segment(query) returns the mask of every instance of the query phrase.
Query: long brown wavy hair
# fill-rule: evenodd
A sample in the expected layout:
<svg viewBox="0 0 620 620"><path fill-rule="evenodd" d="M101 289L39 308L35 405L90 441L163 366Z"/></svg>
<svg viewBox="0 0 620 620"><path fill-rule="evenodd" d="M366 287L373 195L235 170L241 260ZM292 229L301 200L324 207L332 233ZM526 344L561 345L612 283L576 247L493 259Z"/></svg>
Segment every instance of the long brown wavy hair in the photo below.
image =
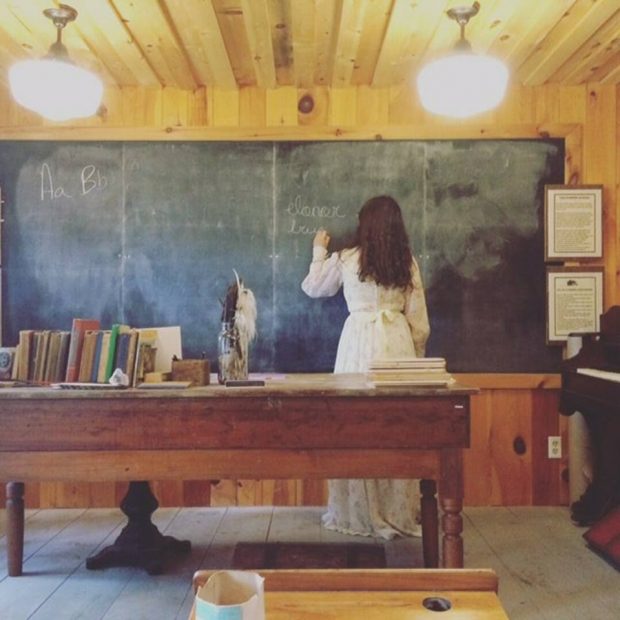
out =
<svg viewBox="0 0 620 620"><path fill-rule="evenodd" d="M405 288L411 284L411 270L413 262L409 239L398 203L390 196L383 195L371 198L362 207L358 216L358 225L352 245L360 249L360 259L359 278L361 282L370 279L383 286Z"/></svg>

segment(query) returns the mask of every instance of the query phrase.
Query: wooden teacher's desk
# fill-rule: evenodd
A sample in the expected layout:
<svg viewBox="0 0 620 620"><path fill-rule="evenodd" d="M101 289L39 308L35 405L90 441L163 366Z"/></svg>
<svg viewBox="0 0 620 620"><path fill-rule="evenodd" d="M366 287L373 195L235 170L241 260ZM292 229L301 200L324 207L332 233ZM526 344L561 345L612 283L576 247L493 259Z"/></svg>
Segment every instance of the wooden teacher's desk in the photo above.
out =
<svg viewBox="0 0 620 620"><path fill-rule="evenodd" d="M438 566L436 482L443 516L442 564L446 567L463 567L462 517L463 489L462 449L469 446L469 396L477 390L455 384L445 388L417 387L369 388L364 375L288 375L259 387L227 387L216 385L188 389L62 390L47 388L0 388L0 480L11 481L7 485L9 575L21 575L24 527L23 498L25 481L138 481L176 479L421 478L424 559L427 566ZM154 497L147 511L147 517L158 507ZM133 506L121 506L131 521ZM150 492L147 483L131 483L144 485L137 493Z"/></svg>

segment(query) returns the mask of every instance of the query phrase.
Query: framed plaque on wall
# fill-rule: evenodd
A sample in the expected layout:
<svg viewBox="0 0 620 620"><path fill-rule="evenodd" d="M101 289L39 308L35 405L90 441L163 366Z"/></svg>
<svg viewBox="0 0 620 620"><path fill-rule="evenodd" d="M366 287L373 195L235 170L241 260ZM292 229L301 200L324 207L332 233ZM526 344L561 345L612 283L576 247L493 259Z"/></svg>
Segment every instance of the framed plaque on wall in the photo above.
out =
<svg viewBox="0 0 620 620"><path fill-rule="evenodd" d="M600 328L600 316L603 312L603 281L604 271L602 267L547 267L547 344L563 344L571 333L587 333L598 332Z"/></svg>
<svg viewBox="0 0 620 620"><path fill-rule="evenodd" d="M602 185L545 185L545 262L603 258L602 228Z"/></svg>

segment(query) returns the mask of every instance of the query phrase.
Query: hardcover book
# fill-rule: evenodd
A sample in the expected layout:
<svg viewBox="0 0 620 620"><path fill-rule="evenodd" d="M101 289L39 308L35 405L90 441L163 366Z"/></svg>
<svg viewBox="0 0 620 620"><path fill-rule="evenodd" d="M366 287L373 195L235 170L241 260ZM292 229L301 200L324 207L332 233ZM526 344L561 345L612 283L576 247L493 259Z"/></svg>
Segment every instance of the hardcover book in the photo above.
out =
<svg viewBox="0 0 620 620"><path fill-rule="evenodd" d="M53 376L51 381L56 382L64 381L66 374L67 365L70 340L70 332L64 330L59 332L60 343L59 348L59 353L57 358Z"/></svg>
<svg viewBox="0 0 620 620"><path fill-rule="evenodd" d="M98 330L95 340L94 348L94 352L90 375L90 379L86 379L90 381L90 382L95 383L98 381L98 374L102 348L103 344L103 338L104 330Z"/></svg>
<svg viewBox="0 0 620 620"><path fill-rule="evenodd" d="M78 382L91 382L91 378L99 330L87 330L84 335L78 377Z"/></svg>
<svg viewBox="0 0 620 620"><path fill-rule="evenodd" d="M118 323L114 323L110 332L110 338L109 338L107 354L105 362L105 366L102 383L107 383L112 375L117 366L116 361L117 357L118 341L119 334L129 330L129 326Z"/></svg>
<svg viewBox="0 0 620 620"><path fill-rule="evenodd" d="M48 350L43 373L43 382L50 383L55 381L55 372L60 352L61 332L54 330L49 333L49 341Z"/></svg>
<svg viewBox="0 0 620 620"><path fill-rule="evenodd" d="M66 373L65 377L65 381L69 382L73 382L78 380L84 336L86 330L94 330L99 329L100 323L98 319L93 319L75 318L73 320L70 339Z"/></svg>
<svg viewBox="0 0 620 620"><path fill-rule="evenodd" d="M101 344L99 352L97 370L96 382L101 383L107 383L106 374L110 349L111 330L102 330L100 338ZM94 368L93 373L94 375Z"/></svg>
<svg viewBox="0 0 620 620"><path fill-rule="evenodd" d="M34 335L34 330L20 330L19 335L19 357L17 375L17 380L21 381L25 381L29 380L31 351Z"/></svg>
<svg viewBox="0 0 620 620"><path fill-rule="evenodd" d="M50 330L35 331L36 340L35 361L33 379L37 382L43 382L45 379L45 370L47 363L48 354L49 350Z"/></svg>

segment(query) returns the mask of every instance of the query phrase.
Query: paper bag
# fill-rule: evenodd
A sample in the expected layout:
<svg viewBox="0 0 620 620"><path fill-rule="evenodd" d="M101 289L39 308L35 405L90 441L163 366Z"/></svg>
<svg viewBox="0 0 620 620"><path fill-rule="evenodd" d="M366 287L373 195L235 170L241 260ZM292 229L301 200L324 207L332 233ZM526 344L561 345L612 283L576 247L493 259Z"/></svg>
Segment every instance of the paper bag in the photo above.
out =
<svg viewBox="0 0 620 620"><path fill-rule="evenodd" d="M196 620L264 620L265 616L264 605L264 578L255 572L247 571L220 571L211 575L208 580L198 591L196 595Z"/></svg>

